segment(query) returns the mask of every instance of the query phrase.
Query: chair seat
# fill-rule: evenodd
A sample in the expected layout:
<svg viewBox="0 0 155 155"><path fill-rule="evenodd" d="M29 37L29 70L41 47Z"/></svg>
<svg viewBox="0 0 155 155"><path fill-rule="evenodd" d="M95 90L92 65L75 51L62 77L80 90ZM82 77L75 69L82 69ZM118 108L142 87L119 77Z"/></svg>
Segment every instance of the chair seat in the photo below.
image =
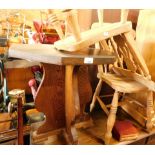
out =
<svg viewBox="0 0 155 155"><path fill-rule="evenodd" d="M103 73L98 73L97 77L100 78L113 88L115 90L120 92L129 93L134 93L145 90L148 90L148 88L134 80L130 78L125 77L114 74L106 73L107 74Z"/></svg>

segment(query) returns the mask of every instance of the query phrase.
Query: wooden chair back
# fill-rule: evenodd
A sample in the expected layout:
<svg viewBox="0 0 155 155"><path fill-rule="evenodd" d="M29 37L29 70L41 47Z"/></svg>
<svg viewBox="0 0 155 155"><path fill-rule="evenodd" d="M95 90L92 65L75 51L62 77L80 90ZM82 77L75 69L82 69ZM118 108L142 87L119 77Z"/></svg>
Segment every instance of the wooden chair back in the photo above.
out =
<svg viewBox="0 0 155 155"><path fill-rule="evenodd" d="M95 47L98 48L102 48L110 51L115 53L117 58L117 60L115 64L114 64L112 68L115 73L123 76L131 78L140 83L144 85L150 89L150 90L155 91L155 85L153 81L151 81L151 76L150 76L148 68L143 57L139 51L137 47L136 42L132 33L132 30L128 31L129 32L124 32L122 26L122 31L120 31L120 34L116 35L115 34L115 33L108 38L104 40L102 40L98 43L95 44ZM128 21L127 20L128 10L121 10L121 15L120 22L123 24ZM100 24L100 26L105 24L103 21L103 10L98 10L98 14L99 22L98 27ZM99 72L101 72L103 71L102 66L98 66Z"/></svg>
<svg viewBox="0 0 155 155"><path fill-rule="evenodd" d="M153 124L152 119L154 116L152 91L155 91L155 84L152 80L145 62L140 52L139 52L131 30L124 32L122 27L119 34L116 35L115 33L109 37L96 43L96 48L102 48L107 50L108 49L116 54L117 60L115 64L110 68L112 72L105 74L103 70L100 65L98 69L100 73L96 76L99 78L99 82L94 93L91 105L90 106L90 110L91 112L95 104L96 99L97 99L103 110L107 114L108 118L107 123L107 130L105 134L105 141L108 145L112 136L112 129L114 125L116 118L116 114L119 101L119 94L123 95L123 100L125 97L125 93L129 94L138 93L143 91L147 91L147 101L145 110L147 119L144 119L142 115L135 110L135 109L131 107L132 111L126 108L124 109L141 123L145 125L148 130L152 129ZM107 106L99 99L101 87L102 85L102 81L106 82L110 86L114 89L114 93L111 105L110 106L110 111L108 111ZM128 10L121 10L121 18L120 22L123 26L127 22L127 18ZM99 23L98 26L103 25L103 17L102 19L103 12L102 10L98 10ZM127 105L128 101L121 105L121 107ZM107 70L104 71L107 72Z"/></svg>

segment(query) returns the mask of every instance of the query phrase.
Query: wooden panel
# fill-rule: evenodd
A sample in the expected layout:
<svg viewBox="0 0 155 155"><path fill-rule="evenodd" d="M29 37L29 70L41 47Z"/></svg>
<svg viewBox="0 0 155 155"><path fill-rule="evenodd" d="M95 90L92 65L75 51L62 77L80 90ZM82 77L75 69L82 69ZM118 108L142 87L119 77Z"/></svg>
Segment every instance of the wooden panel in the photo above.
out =
<svg viewBox="0 0 155 155"><path fill-rule="evenodd" d="M31 71L31 67L35 65L40 65L40 64L36 62L32 62L25 60L15 60L11 61L8 61L4 63L4 66L7 80L8 88L9 91L13 89L21 89L25 90L26 95L27 94L31 94L31 91L28 85L28 81L34 77L33 73Z"/></svg>
<svg viewBox="0 0 155 155"><path fill-rule="evenodd" d="M56 129L63 127L65 127L65 92L64 83L65 85L64 79L65 81L65 70L64 66L53 65L49 64L44 64L45 74L46 78L44 80L41 84L39 88L35 102L36 104L36 108L40 111L44 112L46 116L46 123L42 126L39 128L39 132L37 133L40 133ZM80 101L80 105L81 109L84 109L86 104L90 102L92 94L92 92L89 80L88 71L86 66L81 66L78 73L78 78L79 82L78 82ZM47 98L45 100L44 96L45 97Z"/></svg>
<svg viewBox="0 0 155 155"><path fill-rule="evenodd" d="M21 89L25 90L26 95L27 94L31 94L31 91L28 85L28 81L34 77L33 73L32 72L30 67L26 68L7 68L6 71L6 77L8 86L8 90L17 89Z"/></svg>
<svg viewBox="0 0 155 155"><path fill-rule="evenodd" d="M150 72L153 81L154 80L155 82L155 74L154 70L155 66L155 60L154 62L155 56L155 27L155 19L154 21L155 15L155 10L141 10L139 15L138 20L136 32L136 37L137 45L144 58Z"/></svg>
<svg viewBox="0 0 155 155"><path fill-rule="evenodd" d="M44 69L44 73L43 80L41 83L36 96L35 102L37 110L38 110L45 113L46 117L46 123L42 126L40 127L39 132L43 132L52 130L65 126L65 120L64 95L64 74L65 68L60 66L53 65L47 64L43 64Z"/></svg>

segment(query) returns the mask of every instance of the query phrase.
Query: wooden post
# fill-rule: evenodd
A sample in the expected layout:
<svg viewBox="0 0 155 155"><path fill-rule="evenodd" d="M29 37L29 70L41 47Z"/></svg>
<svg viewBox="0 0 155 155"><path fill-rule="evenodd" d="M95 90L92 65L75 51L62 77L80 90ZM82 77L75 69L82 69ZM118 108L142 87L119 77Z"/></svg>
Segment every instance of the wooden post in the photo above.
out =
<svg viewBox="0 0 155 155"><path fill-rule="evenodd" d="M122 23L128 22L127 21L127 19L129 10L127 9L122 9L121 12L121 20L120 18L121 22Z"/></svg>
<svg viewBox="0 0 155 155"><path fill-rule="evenodd" d="M74 79L73 81L73 76L76 76L72 74L74 74L74 66L72 65L66 65L65 76L65 107L66 123L66 130L65 137L67 141L68 144L77 144L78 142L77 135L75 127L75 105L72 103L74 103L74 99L73 95L75 95L73 89Z"/></svg>
<svg viewBox="0 0 155 155"><path fill-rule="evenodd" d="M18 96L17 100L18 108L18 124L17 128L18 134L18 145L23 145L24 144L23 137L23 119L22 104L23 100L21 96Z"/></svg>
<svg viewBox="0 0 155 155"><path fill-rule="evenodd" d="M105 135L105 144L109 144L110 142L110 140L112 136L112 129L114 125L116 119L116 115L118 104L118 99L119 93L116 91L115 91L112 102L109 116L108 117L107 123L107 127Z"/></svg>
<svg viewBox="0 0 155 155"><path fill-rule="evenodd" d="M103 14L104 10L102 9L98 9L97 12L99 24L102 25L104 20L103 18Z"/></svg>

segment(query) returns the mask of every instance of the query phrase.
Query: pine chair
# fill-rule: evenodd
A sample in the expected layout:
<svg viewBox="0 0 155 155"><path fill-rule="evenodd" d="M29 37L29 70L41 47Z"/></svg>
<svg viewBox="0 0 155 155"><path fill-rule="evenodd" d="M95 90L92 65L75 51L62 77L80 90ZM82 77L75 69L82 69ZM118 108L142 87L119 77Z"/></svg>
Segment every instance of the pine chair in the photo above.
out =
<svg viewBox="0 0 155 155"><path fill-rule="evenodd" d="M102 108L107 115L108 116L107 121L107 126L105 136L105 142L106 144L110 144L110 140L112 136L112 131L116 118L116 112L117 112L119 96L122 95L122 96L126 96L126 94L136 93L140 93L143 91L147 91L148 96L147 97L147 105L146 109L147 117L146 127L149 132L153 127L153 123L152 118L154 117L153 100L153 91L155 91L155 84L151 79L148 69L142 56L138 50L136 44L136 43L132 34L132 28L131 30L127 32L123 32L123 27L121 33L116 35L115 32L108 38L99 42L100 43L96 43L95 47L98 48L109 49L116 54L117 58L117 60L114 64L113 66L108 69L105 69L105 73L103 70L103 66L99 66L97 77L99 78L99 82L96 88L95 92L93 96L92 102L90 106L90 112L94 108L96 100L97 98ZM103 82L107 83L110 87L114 89L114 93L111 105L110 106L110 112L104 103L102 101L99 96L102 85ZM128 11L126 10L122 10L121 13L121 20L122 26L125 22L126 23ZM102 10L98 11L99 21L98 27L99 26L104 22L100 22L100 18L103 19L103 13Z"/></svg>
<svg viewBox="0 0 155 155"><path fill-rule="evenodd" d="M120 24L120 22L116 23L106 26L107 25L102 25L99 27L95 29L90 29L83 32L81 32L80 27L78 21L78 14L77 10L63 10L61 13L57 14L53 14L50 16L49 17L49 24L51 24L56 30L60 38L61 39L55 42L54 41L54 45L58 50L62 50L70 52L76 52L82 49L87 48L91 45L104 39L108 38L115 33L115 35L120 33L120 29L122 32L126 32L130 30L131 28L131 22L127 22L123 24L125 25ZM63 33L61 28L60 27L60 21L63 20L65 21L65 34ZM68 31L70 35L66 35ZM122 28L123 26L123 30Z"/></svg>

